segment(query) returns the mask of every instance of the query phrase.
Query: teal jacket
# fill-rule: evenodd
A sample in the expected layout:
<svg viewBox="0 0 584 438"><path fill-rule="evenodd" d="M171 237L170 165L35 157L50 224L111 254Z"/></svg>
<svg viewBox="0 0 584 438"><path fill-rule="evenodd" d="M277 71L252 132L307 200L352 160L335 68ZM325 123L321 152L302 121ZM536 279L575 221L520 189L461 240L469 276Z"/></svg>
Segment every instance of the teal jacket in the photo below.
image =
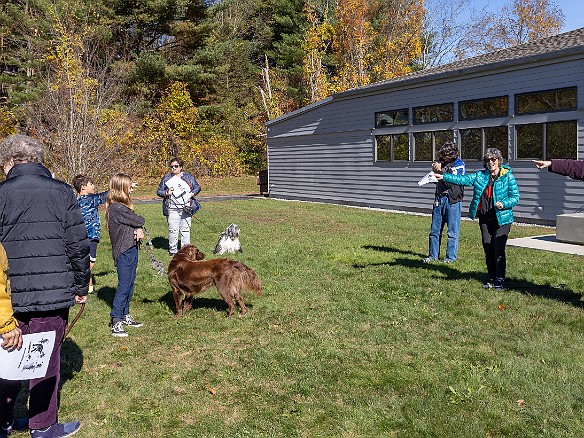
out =
<svg viewBox="0 0 584 438"><path fill-rule="evenodd" d="M499 177L495 180L493 190L493 203L501 202L504 208L500 210L496 209L496 215L499 226L514 223L514 218L512 208L518 204L520 196L518 186L512 172L512 168L502 164ZM489 170L485 169L471 174L462 175L444 174L443 178L445 182L461 185L473 186L474 191L472 200L469 207L469 216L472 220L476 217L481 197L488 184L490 176Z"/></svg>

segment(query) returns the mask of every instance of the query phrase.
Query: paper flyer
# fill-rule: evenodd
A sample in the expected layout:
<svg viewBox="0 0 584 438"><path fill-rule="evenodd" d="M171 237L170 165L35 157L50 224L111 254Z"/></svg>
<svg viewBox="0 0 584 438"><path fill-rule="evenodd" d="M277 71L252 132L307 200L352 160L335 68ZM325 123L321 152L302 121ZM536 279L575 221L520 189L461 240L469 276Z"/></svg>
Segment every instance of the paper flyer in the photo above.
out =
<svg viewBox="0 0 584 438"><path fill-rule="evenodd" d="M435 172L431 171L423 177L418 183L419 186L421 186L431 182L436 182L438 181L434 175L434 173Z"/></svg>
<svg viewBox="0 0 584 438"><path fill-rule="evenodd" d="M24 380L45 377L55 342L55 331L23 335L23 341L21 350L14 350L10 352L0 347L0 378L8 380Z"/></svg>
<svg viewBox="0 0 584 438"><path fill-rule="evenodd" d="M177 175L172 176L165 184L167 188L173 188L172 197L177 198L183 198L181 197L190 192L190 188L187 183L183 180Z"/></svg>

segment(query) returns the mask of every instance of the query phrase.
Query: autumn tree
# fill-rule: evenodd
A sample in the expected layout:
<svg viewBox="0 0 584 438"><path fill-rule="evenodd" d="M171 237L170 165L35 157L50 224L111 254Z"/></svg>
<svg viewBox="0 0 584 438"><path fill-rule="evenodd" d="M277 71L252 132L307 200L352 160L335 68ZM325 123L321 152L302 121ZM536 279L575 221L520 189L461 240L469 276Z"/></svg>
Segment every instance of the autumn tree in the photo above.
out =
<svg viewBox="0 0 584 438"><path fill-rule="evenodd" d="M312 1L308 0L305 5L304 12L309 26L305 35L301 46L305 54L303 61L303 73L307 91L307 99L309 104L325 98L330 94L331 87L330 80L330 73L325 65L325 60L328 54L333 41L334 33L334 28L324 15L317 10L317 6Z"/></svg>
<svg viewBox="0 0 584 438"><path fill-rule="evenodd" d="M98 170L110 168L121 144L131 136L129 123L126 114L114 105L119 90L118 86L119 80L111 69L99 43L98 37L88 23L79 21L69 9L59 10L55 8L50 12L55 36L45 60L47 68L43 76L47 84L47 89L43 97L32 105L28 130L45 143L48 149L47 163L55 173L65 180L70 180L75 174L84 173L96 175L104 174Z"/></svg>
<svg viewBox="0 0 584 438"><path fill-rule="evenodd" d="M338 3L335 12L336 17L335 28L335 41L333 49L338 59L338 71L335 80L335 90L339 91L406 74L411 71L416 59L420 58L424 11L423 0L375 0L371 1L359 0L347 0Z"/></svg>
<svg viewBox="0 0 584 438"><path fill-rule="evenodd" d="M550 0L516 0L510 5L504 5L499 12L485 12L478 17L466 34L466 38L462 40L455 51L457 58L461 58L484 53L533 41L558 34L563 26L564 16L559 6Z"/></svg>
<svg viewBox="0 0 584 438"><path fill-rule="evenodd" d="M424 25L421 55L415 66L419 69L423 69L430 68L444 64L453 60L455 50L466 36L467 32L472 26L472 17L476 14L471 7L471 0L426 0L425 5Z"/></svg>

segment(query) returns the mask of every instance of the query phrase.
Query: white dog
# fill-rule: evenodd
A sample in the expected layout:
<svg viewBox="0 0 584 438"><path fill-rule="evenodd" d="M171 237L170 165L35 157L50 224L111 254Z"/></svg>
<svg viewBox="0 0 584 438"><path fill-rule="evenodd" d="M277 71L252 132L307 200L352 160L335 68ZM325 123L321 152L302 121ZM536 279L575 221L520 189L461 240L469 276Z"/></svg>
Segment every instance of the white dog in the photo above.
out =
<svg viewBox="0 0 584 438"><path fill-rule="evenodd" d="M220 236L219 240L213 252L215 254L221 255L227 253L242 252L241 245L239 240L240 230L239 226L236 224L230 224Z"/></svg>

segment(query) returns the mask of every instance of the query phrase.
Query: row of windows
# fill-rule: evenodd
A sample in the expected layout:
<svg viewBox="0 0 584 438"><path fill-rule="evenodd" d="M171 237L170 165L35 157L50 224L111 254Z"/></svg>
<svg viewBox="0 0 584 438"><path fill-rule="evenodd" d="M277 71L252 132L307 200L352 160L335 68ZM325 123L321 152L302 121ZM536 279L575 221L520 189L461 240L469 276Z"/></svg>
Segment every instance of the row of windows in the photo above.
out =
<svg viewBox="0 0 584 438"><path fill-rule="evenodd" d="M522 115L573 110L577 109L577 91L576 87L519 94L515 94L515 106L517 115ZM509 111L508 95L475 100L462 101L458 102L459 120L473 120L507 116ZM437 105L418 107L413 107L413 124L421 124L453 121L454 103L446 103ZM409 125L409 109L406 108L375 113L375 127L379 128L403 125Z"/></svg>
<svg viewBox="0 0 584 438"><path fill-rule="evenodd" d="M577 153L577 121L563 121L535 124L515 125L515 160L544 159L554 159L561 158L576 159ZM504 158L508 160L508 126L493 127L462 129L458 130L461 157L465 160L482 160L486 148L494 147L500 150ZM440 131L417 132L412 134L412 161L431 161L439 158L438 153L439 148L446 142L454 142L454 131L450 130ZM410 157L410 139L408 134L375 135L376 145L376 161L408 161Z"/></svg>

